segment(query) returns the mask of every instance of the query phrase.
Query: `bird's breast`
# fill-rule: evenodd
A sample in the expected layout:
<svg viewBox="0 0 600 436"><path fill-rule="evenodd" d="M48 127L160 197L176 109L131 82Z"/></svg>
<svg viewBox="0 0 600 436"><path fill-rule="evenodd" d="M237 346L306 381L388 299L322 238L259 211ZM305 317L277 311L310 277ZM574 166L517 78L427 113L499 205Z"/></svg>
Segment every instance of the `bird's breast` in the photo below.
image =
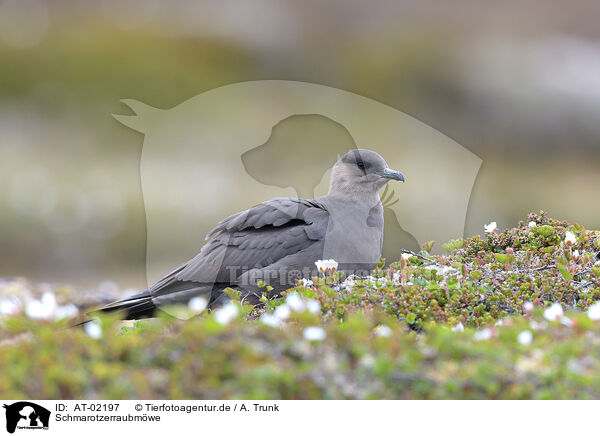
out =
<svg viewBox="0 0 600 436"><path fill-rule="evenodd" d="M376 264L381 254L381 244L383 233L383 213L382 209L371 207L362 207L350 204L345 204L330 211L329 221L324 243L324 259L335 259L338 263L353 264Z"/></svg>

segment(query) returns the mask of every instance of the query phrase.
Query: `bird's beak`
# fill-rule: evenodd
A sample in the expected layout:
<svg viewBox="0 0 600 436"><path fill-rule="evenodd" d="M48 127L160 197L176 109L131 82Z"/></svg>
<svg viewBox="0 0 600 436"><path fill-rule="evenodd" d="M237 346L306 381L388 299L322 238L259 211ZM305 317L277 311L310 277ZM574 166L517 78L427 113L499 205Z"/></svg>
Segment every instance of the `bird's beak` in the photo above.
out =
<svg viewBox="0 0 600 436"><path fill-rule="evenodd" d="M384 178L405 182L405 178L403 174L402 173L398 171L392 170L389 168L387 168L382 171L378 172L377 174Z"/></svg>

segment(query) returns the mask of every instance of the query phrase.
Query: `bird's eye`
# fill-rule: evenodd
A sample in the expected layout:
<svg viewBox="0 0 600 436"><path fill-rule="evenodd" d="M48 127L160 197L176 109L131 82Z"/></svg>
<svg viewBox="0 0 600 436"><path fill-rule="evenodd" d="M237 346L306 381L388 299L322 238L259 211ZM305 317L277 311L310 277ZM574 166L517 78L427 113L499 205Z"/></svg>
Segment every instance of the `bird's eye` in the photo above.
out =
<svg viewBox="0 0 600 436"><path fill-rule="evenodd" d="M362 170L364 171L365 170L365 166L364 162L360 161L357 162L357 167Z"/></svg>

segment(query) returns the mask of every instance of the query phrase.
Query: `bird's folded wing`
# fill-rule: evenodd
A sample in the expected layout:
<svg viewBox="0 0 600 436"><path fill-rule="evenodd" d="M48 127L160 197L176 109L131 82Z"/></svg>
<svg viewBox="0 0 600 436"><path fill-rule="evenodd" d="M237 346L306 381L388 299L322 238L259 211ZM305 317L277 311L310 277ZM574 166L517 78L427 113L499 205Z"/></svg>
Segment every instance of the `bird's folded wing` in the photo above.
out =
<svg viewBox="0 0 600 436"><path fill-rule="evenodd" d="M226 218L215 227L207 236L208 241L197 256L179 267L152 286L149 290L153 295L162 295L169 292L170 288L177 282L190 282L211 284L218 283L227 286L234 284L236 277L251 269L265 267L289 256L297 253L324 239L327 229L329 214L323 205L316 201L291 198L277 198Z"/></svg>

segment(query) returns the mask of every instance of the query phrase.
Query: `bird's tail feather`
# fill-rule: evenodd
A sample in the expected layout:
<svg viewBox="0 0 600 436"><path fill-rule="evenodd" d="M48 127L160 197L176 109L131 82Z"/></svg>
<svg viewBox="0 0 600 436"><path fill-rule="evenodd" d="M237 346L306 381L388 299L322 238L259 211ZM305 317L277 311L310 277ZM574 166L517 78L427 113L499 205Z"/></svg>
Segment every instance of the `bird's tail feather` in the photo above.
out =
<svg viewBox="0 0 600 436"><path fill-rule="evenodd" d="M157 310L157 306L153 302L151 294L147 290L123 299L111 303L97 310L88 313L92 318L81 321L71 327L81 326L93 321L93 315L96 313L108 313L119 312L120 317L124 320L147 318L154 316Z"/></svg>
<svg viewBox="0 0 600 436"><path fill-rule="evenodd" d="M151 317L155 314L157 307L154 303L151 295L146 289L145 291L112 303L98 310L98 312L108 313L117 312L123 312L123 319L137 319Z"/></svg>

